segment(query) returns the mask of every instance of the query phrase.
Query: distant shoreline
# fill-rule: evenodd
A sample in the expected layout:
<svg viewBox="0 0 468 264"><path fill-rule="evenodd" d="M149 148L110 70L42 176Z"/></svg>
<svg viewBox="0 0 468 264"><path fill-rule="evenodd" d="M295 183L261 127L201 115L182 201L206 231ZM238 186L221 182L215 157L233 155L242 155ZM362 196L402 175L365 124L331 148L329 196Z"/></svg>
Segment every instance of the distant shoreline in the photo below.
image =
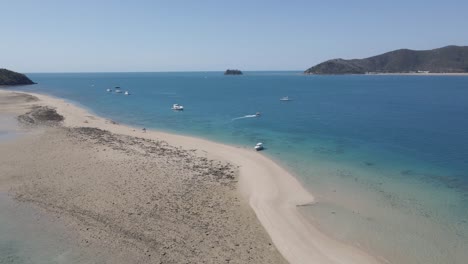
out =
<svg viewBox="0 0 468 264"><path fill-rule="evenodd" d="M468 76L468 73L366 73L362 75L402 75L407 76L405 75L412 76Z"/></svg>
<svg viewBox="0 0 468 264"><path fill-rule="evenodd" d="M381 73L410 74L453 73L467 73L468 69L467 58L468 46L459 46L452 45L429 50L420 50L400 49L391 51L374 56L361 59L346 59L338 58L325 61L305 70L304 73L346 74L350 73L359 74L364 74L369 73L376 74Z"/></svg>
<svg viewBox="0 0 468 264"><path fill-rule="evenodd" d="M346 76L350 75L367 76L468 76L468 73L373 73L353 74L321 74L307 73L303 73L303 75L309 75L330 76L342 76L340 75Z"/></svg>

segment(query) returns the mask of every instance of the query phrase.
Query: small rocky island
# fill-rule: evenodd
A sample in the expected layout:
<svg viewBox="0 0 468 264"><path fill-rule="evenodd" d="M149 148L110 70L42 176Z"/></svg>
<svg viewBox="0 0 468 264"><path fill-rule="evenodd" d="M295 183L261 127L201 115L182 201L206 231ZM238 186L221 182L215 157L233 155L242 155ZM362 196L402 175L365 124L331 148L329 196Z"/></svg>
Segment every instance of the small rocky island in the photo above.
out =
<svg viewBox="0 0 468 264"><path fill-rule="evenodd" d="M224 75L241 75L243 74L242 71L241 71L237 69L227 69L224 73Z"/></svg>
<svg viewBox="0 0 468 264"><path fill-rule="evenodd" d="M34 82L29 79L26 75L12 71L5 69L1 69L0 67L0 85L24 85L35 84Z"/></svg>

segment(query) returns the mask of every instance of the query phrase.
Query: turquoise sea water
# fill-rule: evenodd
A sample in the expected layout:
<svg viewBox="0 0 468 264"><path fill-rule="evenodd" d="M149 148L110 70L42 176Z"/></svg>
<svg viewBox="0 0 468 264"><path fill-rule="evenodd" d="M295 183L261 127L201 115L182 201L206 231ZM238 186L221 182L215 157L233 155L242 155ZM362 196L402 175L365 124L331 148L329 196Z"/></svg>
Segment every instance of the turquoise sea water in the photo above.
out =
<svg viewBox="0 0 468 264"><path fill-rule="evenodd" d="M295 72L247 72L242 76L224 76L221 72L195 73L115 73L27 74L39 85L19 87L23 90L49 94L75 102L102 116L131 125L202 137L217 141L251 147L258 142L263 142L267 148L265 153L293 172L317 199L318 205L300 208L304 214L330 236L362 248L392 263L466 263L468 254L468 77L442 76L305 76ZM130 91L130 96L105 92L115 86ZM186 111L174 112L169 109L175 102L184 105ZM289 96L294 101L286 102L278 101L281 96ZM245 117L257 112L263 113L259 118Z"/></svg>

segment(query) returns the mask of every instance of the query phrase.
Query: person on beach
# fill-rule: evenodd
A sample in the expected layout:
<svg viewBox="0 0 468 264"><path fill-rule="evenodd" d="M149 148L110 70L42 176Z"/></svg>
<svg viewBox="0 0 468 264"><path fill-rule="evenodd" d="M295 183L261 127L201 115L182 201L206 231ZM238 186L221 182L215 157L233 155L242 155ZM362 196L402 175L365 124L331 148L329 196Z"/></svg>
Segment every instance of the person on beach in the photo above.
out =
<svg viewBox="0 0 468 264"><path fill-rule="evenodd" d="M146 133L146 128L144 128L142 129L143 133Z"/></svg>

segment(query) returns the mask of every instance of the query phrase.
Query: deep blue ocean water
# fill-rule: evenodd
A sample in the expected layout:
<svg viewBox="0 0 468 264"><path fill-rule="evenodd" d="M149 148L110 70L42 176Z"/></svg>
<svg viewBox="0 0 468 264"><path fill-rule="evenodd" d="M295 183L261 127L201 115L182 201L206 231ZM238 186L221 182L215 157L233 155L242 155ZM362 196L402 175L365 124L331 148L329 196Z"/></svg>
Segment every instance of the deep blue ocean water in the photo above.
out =
<svg viewBox="0 0 468 264"><path fill-rule="evenodd" d="M247 72L241 76L225 76L220 72L198 72L194 73L79 73L27 74L37 85L20 87L21 90L43 93L63 98L89 109L96 114L130 125L201 137L226 143L252 147L258 142L263 142L267 148L265 153L293 172L318 200L317 206L300 209L325 232L336 238L363 248L394 263L464 263L468 255L468 76L377 76L373 75L319 76L304 76L297 72ZM131 92L130 96L105 91L115 86ZM175 102L185 106L184 112L175 112L170 109ZM287 95L294 101L282 102L278 99ZM244 117L261 111L261 117Z"/></svg>

